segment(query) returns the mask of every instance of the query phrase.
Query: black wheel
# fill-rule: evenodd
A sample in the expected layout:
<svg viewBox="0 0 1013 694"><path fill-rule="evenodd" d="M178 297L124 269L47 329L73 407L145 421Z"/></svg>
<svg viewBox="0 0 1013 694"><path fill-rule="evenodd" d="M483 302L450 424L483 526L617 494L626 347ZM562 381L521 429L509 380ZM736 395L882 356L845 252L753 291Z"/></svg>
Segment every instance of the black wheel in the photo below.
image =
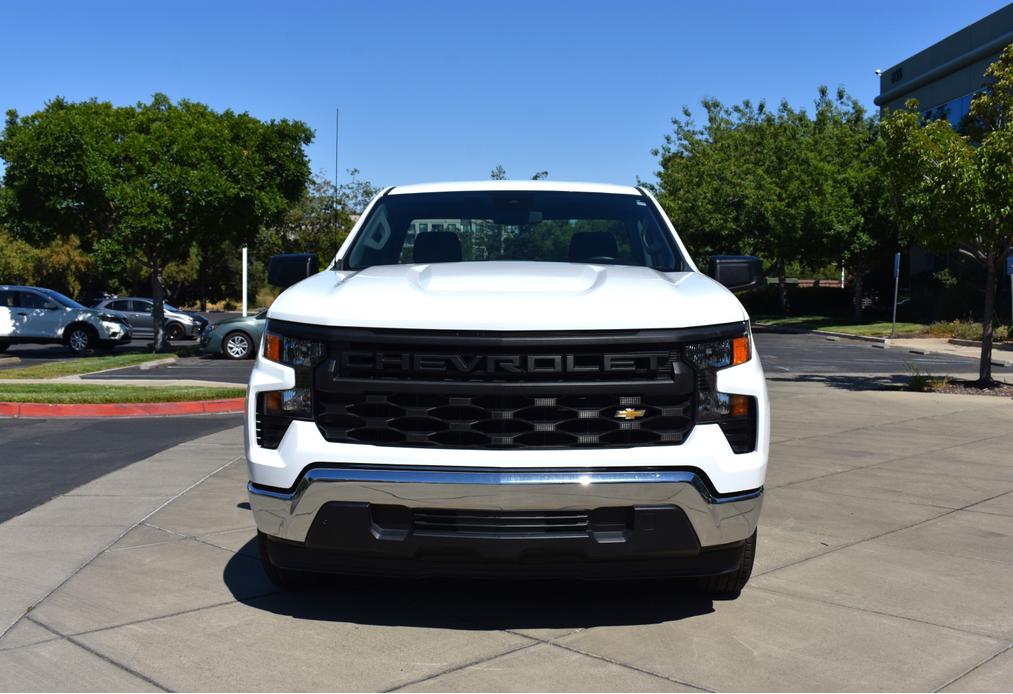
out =
<svg viewBox="0 0 1013 694"><path fill-rule="evenodd" d="M281 589L297 589L306 587L313 584L314 575L303 572L282 568L275 565L271 560L268 547L268 540L265 534L259 531L257 533L259 554L263 570L271 582Z"/></svg>
<svg viewBox="0 0 1013 694"><path fill-rule="evenodd" d="M239 360L249 358L253 351L251 338L245 333L237 331L224 336L222 347L224 355L230 359Z"/></svg>
<svg viewBox="0 0 1013 694"><path fill-rule="evenodd" d="M178 323L171 323L165 327L166 340L173 341L182 339L184 335L184 328Z"/></svg>
<svg viewBox="0 0 1013 694"><path fill-rule="evenodd" d="M737 570L727 573L711 576L700 577L697 581L696 586L699 591L720 599L733 599L738 597L750 578L755 558L757 535L755 530L753 535L746 540L740 565Z"/></svg>
<svg viewBox="0 0 1013 694"><path fill-rule="evenodd" d="M70 328L65 336L66 344L74 354L81 354L94 347L97 343L97 337L94 330L91 327L83 325L75 325Z"/></svg>

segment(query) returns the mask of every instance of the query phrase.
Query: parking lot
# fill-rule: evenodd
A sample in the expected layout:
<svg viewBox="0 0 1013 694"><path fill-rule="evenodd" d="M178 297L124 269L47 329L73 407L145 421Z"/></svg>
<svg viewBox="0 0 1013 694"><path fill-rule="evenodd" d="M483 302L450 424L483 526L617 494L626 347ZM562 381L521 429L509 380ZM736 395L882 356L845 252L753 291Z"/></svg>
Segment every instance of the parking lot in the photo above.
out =
<svg viewBox="0 0 1013 694"><path fill-rule="evenodd" d="M137 451L96 474L49 490L51 499L25 501L26 511L0 523L0 632L0 690L639 690L1005 690L1013 680L1013 463L1013 404L1008 399L879 390L916 357L935 360L921 371L970 373L974 361L877 349L863 343L830 342L816 336L761 333L756 338L767 368L775 424L756 571L739 600L716 603L671 582L529 582L409 580L335 580L305 591L283 593L267 582L257 561L238 421L226 416L142 452L127 419L117 427L49 432L54 436L99 436L112 450ZM38 453L50 467L16 470L3 483L5 490L32 473L66 477L56 458ZM12 429L27 422L4 422L0 437L13 443Z"/></svg>

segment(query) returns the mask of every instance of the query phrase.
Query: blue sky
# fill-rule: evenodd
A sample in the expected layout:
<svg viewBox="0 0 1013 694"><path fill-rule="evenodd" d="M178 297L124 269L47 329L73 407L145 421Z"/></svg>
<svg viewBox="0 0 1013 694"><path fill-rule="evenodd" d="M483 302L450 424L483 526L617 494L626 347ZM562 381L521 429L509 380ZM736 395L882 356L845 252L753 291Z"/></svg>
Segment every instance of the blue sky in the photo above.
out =
<svg viewBox="0 0 1013 694"><path fill-rule="evenodd" d="M341 107L340 175L353 166L377 184L484 178L497 163L516 179L546 168L553 179L627 182L652 178L657 164L650 152L670 129L670 117L707 95L728 101L786 98L797 107L811 104L819 84L843 85L870 107L879 87L873 69L886 68L1006 4L1005 0L808 0L804 2L531 2L524 0L485 2L403 1L339 3L179 0L171 2L48 2L5 0L0 7L0 107L31 113L57 94L77 101L95 96L121 105L147 99L157 91L263 117L305 120L317 133L309 152L314 170L334 175L335 107Z"/></svg>

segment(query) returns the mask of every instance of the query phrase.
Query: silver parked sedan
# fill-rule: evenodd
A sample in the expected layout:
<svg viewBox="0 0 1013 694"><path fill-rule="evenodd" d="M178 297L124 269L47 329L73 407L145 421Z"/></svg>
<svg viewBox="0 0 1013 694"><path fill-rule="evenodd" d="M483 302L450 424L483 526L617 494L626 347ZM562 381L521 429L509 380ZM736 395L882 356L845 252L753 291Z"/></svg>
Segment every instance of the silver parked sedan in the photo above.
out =
<svg viewBox="0 0 1013 694"><path fill-rule="evenodd" d="M96 302L94 308L125 317L129 322L135 333L154 333L153 311L154 301L148 298L130 297L109 297ZM168 340L197 339L207 321L201 317L182 311L168 304L164 304L164 329Z"/></svg>

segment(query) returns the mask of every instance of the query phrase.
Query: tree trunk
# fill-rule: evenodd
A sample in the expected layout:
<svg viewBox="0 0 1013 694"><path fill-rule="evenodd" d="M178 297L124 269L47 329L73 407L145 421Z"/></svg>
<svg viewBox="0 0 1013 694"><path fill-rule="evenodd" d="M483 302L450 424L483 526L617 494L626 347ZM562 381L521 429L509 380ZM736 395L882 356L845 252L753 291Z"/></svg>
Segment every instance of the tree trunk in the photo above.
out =
<svg viewBox="0 0 1013 694"><path fill-rule="evenodd" d="M853 319L856 324L861 323L863 313L862 300L864 284L864 274L861 270L856 268L853 273L854 278L853 295Z"/></svg>
<svg viewBox="0 0 1013 694"><path fill-rule="evenodd" d="M161 274L162 270L157 263L153 262L149 265L151 276L151 283L153 304L153 316L152 314L154 332L153 345L153 351L156 352L162 351L167 346L165 341L164 318L164 292Z"/></svg>
<svg viewBox="0 0 1013 694"><path fill-rule="evenodd" d="M778 274L779 296L780 310L781 316L787 316L789 307L786 289L785 268L784 259L778 261Z"/></svg>
<svg viewBox="0 0 1013 694"><path fill-rule="evenodd" d="M991 361L993 334L993 321L995 309L995 297L997 286L997 254L990 252L986 258L985 300L983 309L982 328L982 341L979 370L979 385L984 386L992 385L993 381L991 374Z"/></svg>

